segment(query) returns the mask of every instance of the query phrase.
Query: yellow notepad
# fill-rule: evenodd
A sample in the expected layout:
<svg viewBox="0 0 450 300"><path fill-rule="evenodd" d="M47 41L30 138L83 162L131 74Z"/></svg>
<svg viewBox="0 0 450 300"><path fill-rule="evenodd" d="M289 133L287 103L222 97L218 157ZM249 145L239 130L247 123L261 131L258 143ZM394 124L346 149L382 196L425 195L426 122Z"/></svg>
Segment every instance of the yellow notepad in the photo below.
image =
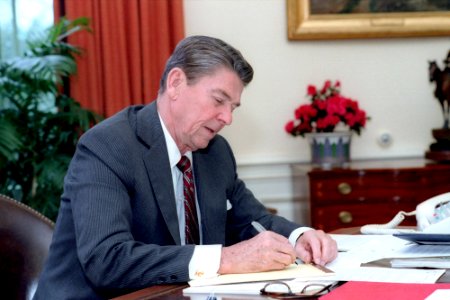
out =
<svg viewBox="0 0 450 300"><path fill-rule="evenodd" d="M282 270L262 272L253 273L231 274L220 275L210 278L195 279L188 282L190 286L195 286L218 285L223 284L238 283L262 281L266 281L298 278L313 279L317 277L328 276L333 275L334 273L321 267L314 266L310 264L301 264L299 265L293 264Z"/></svg>

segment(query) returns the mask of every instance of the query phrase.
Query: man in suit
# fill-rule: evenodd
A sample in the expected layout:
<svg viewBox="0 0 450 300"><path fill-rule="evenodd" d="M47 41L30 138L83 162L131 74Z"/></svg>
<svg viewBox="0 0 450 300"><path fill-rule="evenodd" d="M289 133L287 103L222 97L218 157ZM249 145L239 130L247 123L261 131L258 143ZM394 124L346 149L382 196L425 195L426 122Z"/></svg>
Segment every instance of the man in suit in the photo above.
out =
<svg viewBox="0 0 450 300"><path fill-rule="evenodd" d="M148 105L129 107L94 127L81 137L67 174L58 217L48 259L36 291L35 299L99 299L115 296L153 285L186 282L191 279L219 274L252 272L281 269L292 263L298 257L304 261L323 265L337 257L336 243L324 232L301 226L268 212L237 176L235 159L228 143L217 133L225 126L231 124L233 110L239 106L243 89L253 78L253 69L237 49L218 39L204 36L192 36L181 41L168 61L162 77L157 100ZM186 156L192 164L195 181L194 210L197 215L194 219L199 240L193 244L188 240L192 232L185 230L189 223L186 216L184 185L190 182L176 166L181 156ZM269 230L259 233L251 225L251 221L257 221Z"/></svg>

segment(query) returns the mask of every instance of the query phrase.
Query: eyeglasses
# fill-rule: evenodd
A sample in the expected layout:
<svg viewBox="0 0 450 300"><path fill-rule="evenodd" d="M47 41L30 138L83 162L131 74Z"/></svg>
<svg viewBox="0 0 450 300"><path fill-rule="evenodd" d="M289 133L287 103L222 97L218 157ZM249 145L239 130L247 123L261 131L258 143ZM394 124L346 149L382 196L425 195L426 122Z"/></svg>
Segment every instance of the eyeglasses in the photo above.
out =
<svg viewBox="0 0 450 300"><path fill-rule="evenodd" d="M323 295L329 292L337 283L326 284L318 283L314 283L308 284L304 286L300 293L293 293L290 287L287 283L280 281L275 281L266 284L260 291L261 295L267 296L278 299L317 299L317 296ZM275 288L278 290L285 290L283 291L270 291L270 287Z"/></svg>

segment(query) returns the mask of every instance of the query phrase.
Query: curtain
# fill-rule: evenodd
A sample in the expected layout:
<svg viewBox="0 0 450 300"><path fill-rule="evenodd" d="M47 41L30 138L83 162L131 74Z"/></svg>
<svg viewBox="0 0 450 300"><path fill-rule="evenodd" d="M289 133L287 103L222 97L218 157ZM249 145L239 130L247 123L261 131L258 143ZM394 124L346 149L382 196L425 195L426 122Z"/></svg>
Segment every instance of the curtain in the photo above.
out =
<svg viewBox="0 0 450 300"><path fill-rule="evenodd" d="M156 98L159 87L159 81L166 61L176 45L184 36L184 24L182 0L54 0L55 20L63 16L71 20L80 17L87 17L91 18L92 33L82 32L69 37L69 43L83 48L82 56L77 58L78 72L70 81L69 88L70 96L80 102L83 107L91 109L107 117L129 105L138 104L145 104L152 101Z"/></svg>

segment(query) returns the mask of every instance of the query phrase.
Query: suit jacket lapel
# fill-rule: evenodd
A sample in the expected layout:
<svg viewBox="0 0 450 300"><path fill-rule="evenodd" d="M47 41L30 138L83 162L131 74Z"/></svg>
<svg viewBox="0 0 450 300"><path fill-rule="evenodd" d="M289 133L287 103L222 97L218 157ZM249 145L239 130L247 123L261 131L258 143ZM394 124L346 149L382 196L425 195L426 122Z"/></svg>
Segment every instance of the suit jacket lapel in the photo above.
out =
<svg viewBox="0 0 450 300"><path fill-rule="evenodd" d="M225 242L226 209L226 195L217 193L216 187L220 186L220 184L216 182L214 176L211 176L211 168L215 166L210 157L204 153L198 151L193 153L194 167L194 172L197 191L197 198L199 205L201 215L203 235L203 242L206 244L224 244Z"/></svg>
<svg viewBox="0 0 450 300"><path fill-rule="evenodd" d="M137 116L136 131L139 138L148 145L148 151L143 153L143 159L150 181L150 183L154 191L156 199L155 200L158 204L167 226L176 244L181 245L176 207L173 183L164 135L162 129L157 112L156 105L156 100L142 109Z"/></svg>

